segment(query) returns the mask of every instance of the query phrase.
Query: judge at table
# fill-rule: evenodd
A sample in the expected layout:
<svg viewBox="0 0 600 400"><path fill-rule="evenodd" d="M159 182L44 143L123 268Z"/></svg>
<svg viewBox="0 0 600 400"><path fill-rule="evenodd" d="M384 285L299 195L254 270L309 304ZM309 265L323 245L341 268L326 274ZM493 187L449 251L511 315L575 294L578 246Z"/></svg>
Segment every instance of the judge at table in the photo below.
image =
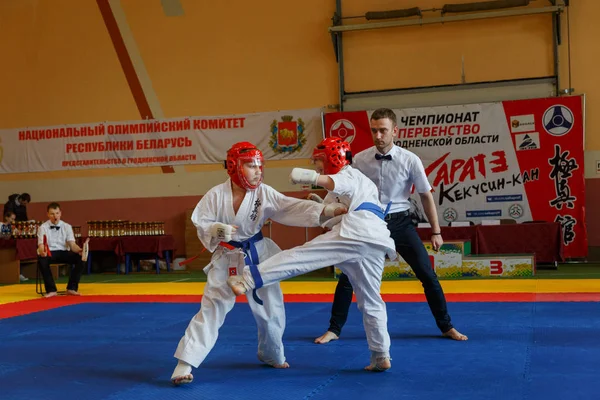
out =
<svg viewBox="0 0 600 400"><path fill-rule="evenodd" d="M61 209L58 203L54 202L47 205L47 213L49 220L43 223L38 230L38 267L40 270L44 281L46 293L45 297L53 297L57 295L57 288L50 269L50 264L62 263L75 266L70 272L66 295L72 295L79 296L78 287L80 279L84 266L81 255L82 249L77 245L71 225L61 220Z"/></svg>

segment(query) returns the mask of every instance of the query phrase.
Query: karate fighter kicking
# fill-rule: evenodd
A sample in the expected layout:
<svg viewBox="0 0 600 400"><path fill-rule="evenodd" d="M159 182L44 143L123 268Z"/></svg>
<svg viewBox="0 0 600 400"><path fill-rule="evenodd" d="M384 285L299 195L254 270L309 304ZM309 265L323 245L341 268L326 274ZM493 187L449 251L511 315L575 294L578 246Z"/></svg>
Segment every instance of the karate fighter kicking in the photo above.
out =
<svg viewBox="0 0 600 400"><path fill-rule="evenodd" d="M293 184L314 184L329 190L324 204L341 203L347 207L348 213L339 217L340 221L327 232L301 246L281 252L259 263L248 262L241 275L228 277L228 284L237 296L276 282L315 270L326 266L335 265L347 275L354 288L359 309L363 315L363 322L371 355L370 363L365 369L371 371L383 371L391 368L390 339L387 329L387 319L386 306L380 295L380 290L384 261L386 253L393 261L396 257L395 246L384 220L385 214L378 199L378 191L374 183L359 171L350 167L351 159L350 145L339 138L326 138L314 149L313 158L317 171L294 168L289 178Z"/></svg>
<svg viewBox="0 0 600 400"><path fill-rule="evenodd" d="M227 314L235 305L235 297L227 285L227 278L242 272L244 264L257 264L282 250L269 238L263 238L261 230L267 218L288 225L306 227L318 227L323 219L346 212L345 208L339 204L327 206L310 201L285 196L263 183L263 154L253 144L246 142L235 143L229 150L225 164L230 179L210 189L200 201L193 212L191 219L196 227L198 236L205 248L213 253L210 263L204 268L207 278L199 312L192 318L175 352L175 357L179 360L170 380L176 385L193 382L192 367L198 368L216 343L219 331ZM248 291L248 302L258 327L258 360L277 368L289 368L284 353L282 338L285 327L285 314L282 291L278 283Z"/></svg>

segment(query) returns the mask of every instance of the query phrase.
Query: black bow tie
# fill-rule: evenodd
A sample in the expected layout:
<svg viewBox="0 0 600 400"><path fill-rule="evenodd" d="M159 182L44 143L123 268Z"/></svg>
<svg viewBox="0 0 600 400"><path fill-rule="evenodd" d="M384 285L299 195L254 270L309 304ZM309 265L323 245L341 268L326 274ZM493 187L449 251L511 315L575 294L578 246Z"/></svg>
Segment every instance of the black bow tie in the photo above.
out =
<svg viewBox="0 0 600 400"><path fill-rule="evenodd" d="M50 226L50 229L54 229L59 230L60 228L60 226Z"/></svg>
<svg viewBox="0 0 600 400"><path fill-rule="evenodd" d="M375 159L378 160L392 160L392 156L390 155L382 155L378 153L376 154L375 155Z"/></svg>

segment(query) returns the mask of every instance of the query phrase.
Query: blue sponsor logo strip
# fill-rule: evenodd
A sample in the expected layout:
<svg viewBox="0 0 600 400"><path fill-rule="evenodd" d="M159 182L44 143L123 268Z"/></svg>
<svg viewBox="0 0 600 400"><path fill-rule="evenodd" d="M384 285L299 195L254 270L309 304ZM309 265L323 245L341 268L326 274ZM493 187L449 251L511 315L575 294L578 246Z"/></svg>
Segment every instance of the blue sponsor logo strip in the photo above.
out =
<svg viewBox="0 0 600 400"><path fill-rule="evenodd" d="M502 215L502 210L476 210L472 211L466 211L466 214L467 218L484 217L498 217Z"/></svg>
<svg viewBox="0 0 600 400"><path fill-rule="evenodd" d="M486 202L490 203L491 202L507 202L522 201L523 199L523 195L519 194L517 195L498 195L486 196Z"/></svg>

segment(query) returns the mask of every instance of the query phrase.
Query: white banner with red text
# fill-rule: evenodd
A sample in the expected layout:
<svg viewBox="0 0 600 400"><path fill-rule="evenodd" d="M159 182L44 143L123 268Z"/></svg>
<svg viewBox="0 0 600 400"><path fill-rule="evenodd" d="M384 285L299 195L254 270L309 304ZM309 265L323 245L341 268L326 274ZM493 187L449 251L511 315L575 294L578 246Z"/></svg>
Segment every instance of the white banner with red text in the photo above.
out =
<svg viewBox="0 0 600 400"><path fill-rule="evenodd" d="M236 142L247 141L256 145L263 153L266 160L310 158L313 149L322 137L321 108L310 109L210 117L189 117L155 120L112 122L0 130L0 173L15 173L115 167L131 167L218 163L225 159L227 150Z"/></svg>
<svg viewBox="0 0 600 400"><path fill-rule="evenodd" d="M448 224L453 221L472 221L512 219L518 222L531 221L553 221L561 223L566 258L587 257L587 233L585 223L584 139L583 97L579 95L569 97L536 99L477 104L396 110L399 132L396 144L415 153L421 158L433 189L441 224ZM339 136L349 142L355 154L373 145L370 129L371 110L324 114L324 136ZM413 194L413 219L424 223L425 217L419 202Z"/></svg>

